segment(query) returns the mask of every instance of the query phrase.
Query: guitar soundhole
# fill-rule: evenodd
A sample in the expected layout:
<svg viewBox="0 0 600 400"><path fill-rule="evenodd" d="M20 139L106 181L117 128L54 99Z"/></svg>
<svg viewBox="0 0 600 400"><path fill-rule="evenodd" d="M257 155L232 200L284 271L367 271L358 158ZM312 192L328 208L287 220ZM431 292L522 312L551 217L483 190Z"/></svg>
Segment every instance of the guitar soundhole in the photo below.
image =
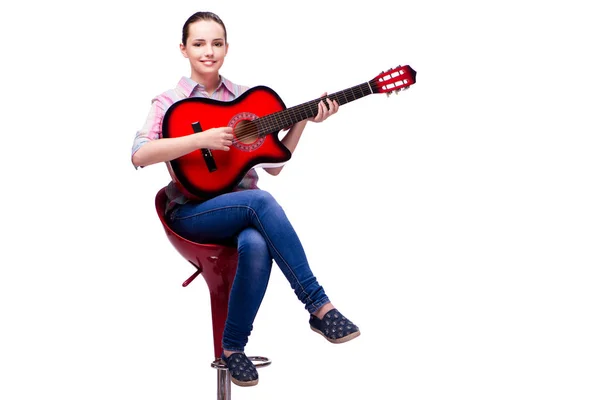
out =
<svg viewBox="0 0 600 400"><path fill-rule="evenodd" d="M258 118L256 115L249 113L242 113L233 117L229 124L230 127L233 127L235 139L234 140L233 146L243 151L252 151L261 146L265 139L264 137L260 137L257 124L253 121Z"/></svg>
<svg viewBox="0 0 600 400"><path fill-rule="evenodd" d="M245 144L250 144L254 142L258 137L258 130L256 126L252 121L246 120L242 120L235 126L234 130L234 134L237 140Z"/></svg>

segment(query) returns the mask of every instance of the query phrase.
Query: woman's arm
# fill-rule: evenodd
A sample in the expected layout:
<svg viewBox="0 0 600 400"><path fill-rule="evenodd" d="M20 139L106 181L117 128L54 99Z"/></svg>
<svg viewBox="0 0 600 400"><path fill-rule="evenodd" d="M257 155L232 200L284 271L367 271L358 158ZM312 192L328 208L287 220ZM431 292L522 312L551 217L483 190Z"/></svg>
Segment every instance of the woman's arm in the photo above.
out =
<svg viewBox="0 0 600 400"><path fill-rule="evenodd" d="M163 138L149 141L143 144L132 156L132 161L135 167L142 167L162 162L170 161L201 148L206 148L214 150L221 150L228 151L232 144L233 134L232 128L228 127L214 128L213 129L176 138Z"/></svg>
<svg viewBox="0 0 600 400"><path fill-rule="evenodd" d="M319 102L317 115L313 118L307 119L293 125L291 128L281 141L282 144L287 147L290 152L293 153L300 139L308 121L319 123L324 121L329 117L337 112L339 108L339 104L335 101L332 102L330 99L326 98L327 106L326 106L324 101ZM270 174L275 176L279 174L285 165L285 164L278 167L268 168L263 169ZM325 97L328 93L324 93L322 97Z"/></svg>
<svg viewBox="0 0 600 400"><path fill-rule="evenodd" d="M173 160L200 148L206 148L214 150L221 150L228 151L233 139L233 132L232 128L226 127L209 129L205 131L175 138L162 138L162 124L165 113L165 107L161 102L154 99L146 120L142 128L136 134L132 149L132 155L131 159L133 164L136 168Z"/></svg>

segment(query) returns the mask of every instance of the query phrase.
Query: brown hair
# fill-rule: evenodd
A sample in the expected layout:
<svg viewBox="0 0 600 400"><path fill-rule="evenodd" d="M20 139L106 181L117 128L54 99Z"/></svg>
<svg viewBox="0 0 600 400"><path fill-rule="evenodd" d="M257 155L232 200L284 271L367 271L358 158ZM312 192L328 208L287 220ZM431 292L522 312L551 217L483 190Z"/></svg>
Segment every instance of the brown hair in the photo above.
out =
<svg viewBox="0 0 600 400"><path fill-rule="evenodd" d="M185 47L188 37L189 33L189 26L190 24L200 20L211 20L217 23L223 27L225 43L227 43L227 32L224 24L220 17L215 14L211 12L196 12L188 18L183 27L182 32L182 43Z"/></svg>

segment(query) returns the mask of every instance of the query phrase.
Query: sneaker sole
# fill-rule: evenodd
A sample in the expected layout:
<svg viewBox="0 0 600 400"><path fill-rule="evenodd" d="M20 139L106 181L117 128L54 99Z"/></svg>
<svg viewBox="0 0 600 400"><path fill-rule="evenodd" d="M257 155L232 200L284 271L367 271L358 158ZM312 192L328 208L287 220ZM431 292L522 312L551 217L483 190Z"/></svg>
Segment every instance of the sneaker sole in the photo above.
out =
<svg viewBox="0 0 600 400"><path fill-rule="evenodd" d="M335 344L339 344L347 342L359 336L360 336L360 331L357 331L338 339L331 339L326 336L319 330L311 326L310 325L310 329L324 337L326 340L330 342Z"/></svg>
<svg viewBox="0 0 600 400"><path fill-rule="evenodd" d="M240 381L232 377L231 380L232 382L238 386L246 387L258 385L258 378L257 380L249 381Z"/></svg>

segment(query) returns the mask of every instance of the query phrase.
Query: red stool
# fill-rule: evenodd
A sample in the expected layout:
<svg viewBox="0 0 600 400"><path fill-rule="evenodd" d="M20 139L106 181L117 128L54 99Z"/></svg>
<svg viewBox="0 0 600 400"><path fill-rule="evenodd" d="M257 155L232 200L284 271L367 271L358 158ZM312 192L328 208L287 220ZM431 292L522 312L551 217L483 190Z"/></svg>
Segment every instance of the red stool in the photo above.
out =
<svg viewBox="0 0 600 400"><path fill-rule="evenodd" d="M232 246L209 244L201 244L185 239L174 232L169 226L165 218L165 209L167 201L165 187L157 193L155 200L156 211L169 240L178 252L197 269L188 279L183 282L182 286L186 287L199 275L203 276L210 291L215 360L210 365L217 370L217 400L231 400L231 378L229 372L220 357L222 353L222 338L228 309L229 295L237 267L237 248ZM257 368L267 366L272 363L267 357L249 357Z"/></svg>

